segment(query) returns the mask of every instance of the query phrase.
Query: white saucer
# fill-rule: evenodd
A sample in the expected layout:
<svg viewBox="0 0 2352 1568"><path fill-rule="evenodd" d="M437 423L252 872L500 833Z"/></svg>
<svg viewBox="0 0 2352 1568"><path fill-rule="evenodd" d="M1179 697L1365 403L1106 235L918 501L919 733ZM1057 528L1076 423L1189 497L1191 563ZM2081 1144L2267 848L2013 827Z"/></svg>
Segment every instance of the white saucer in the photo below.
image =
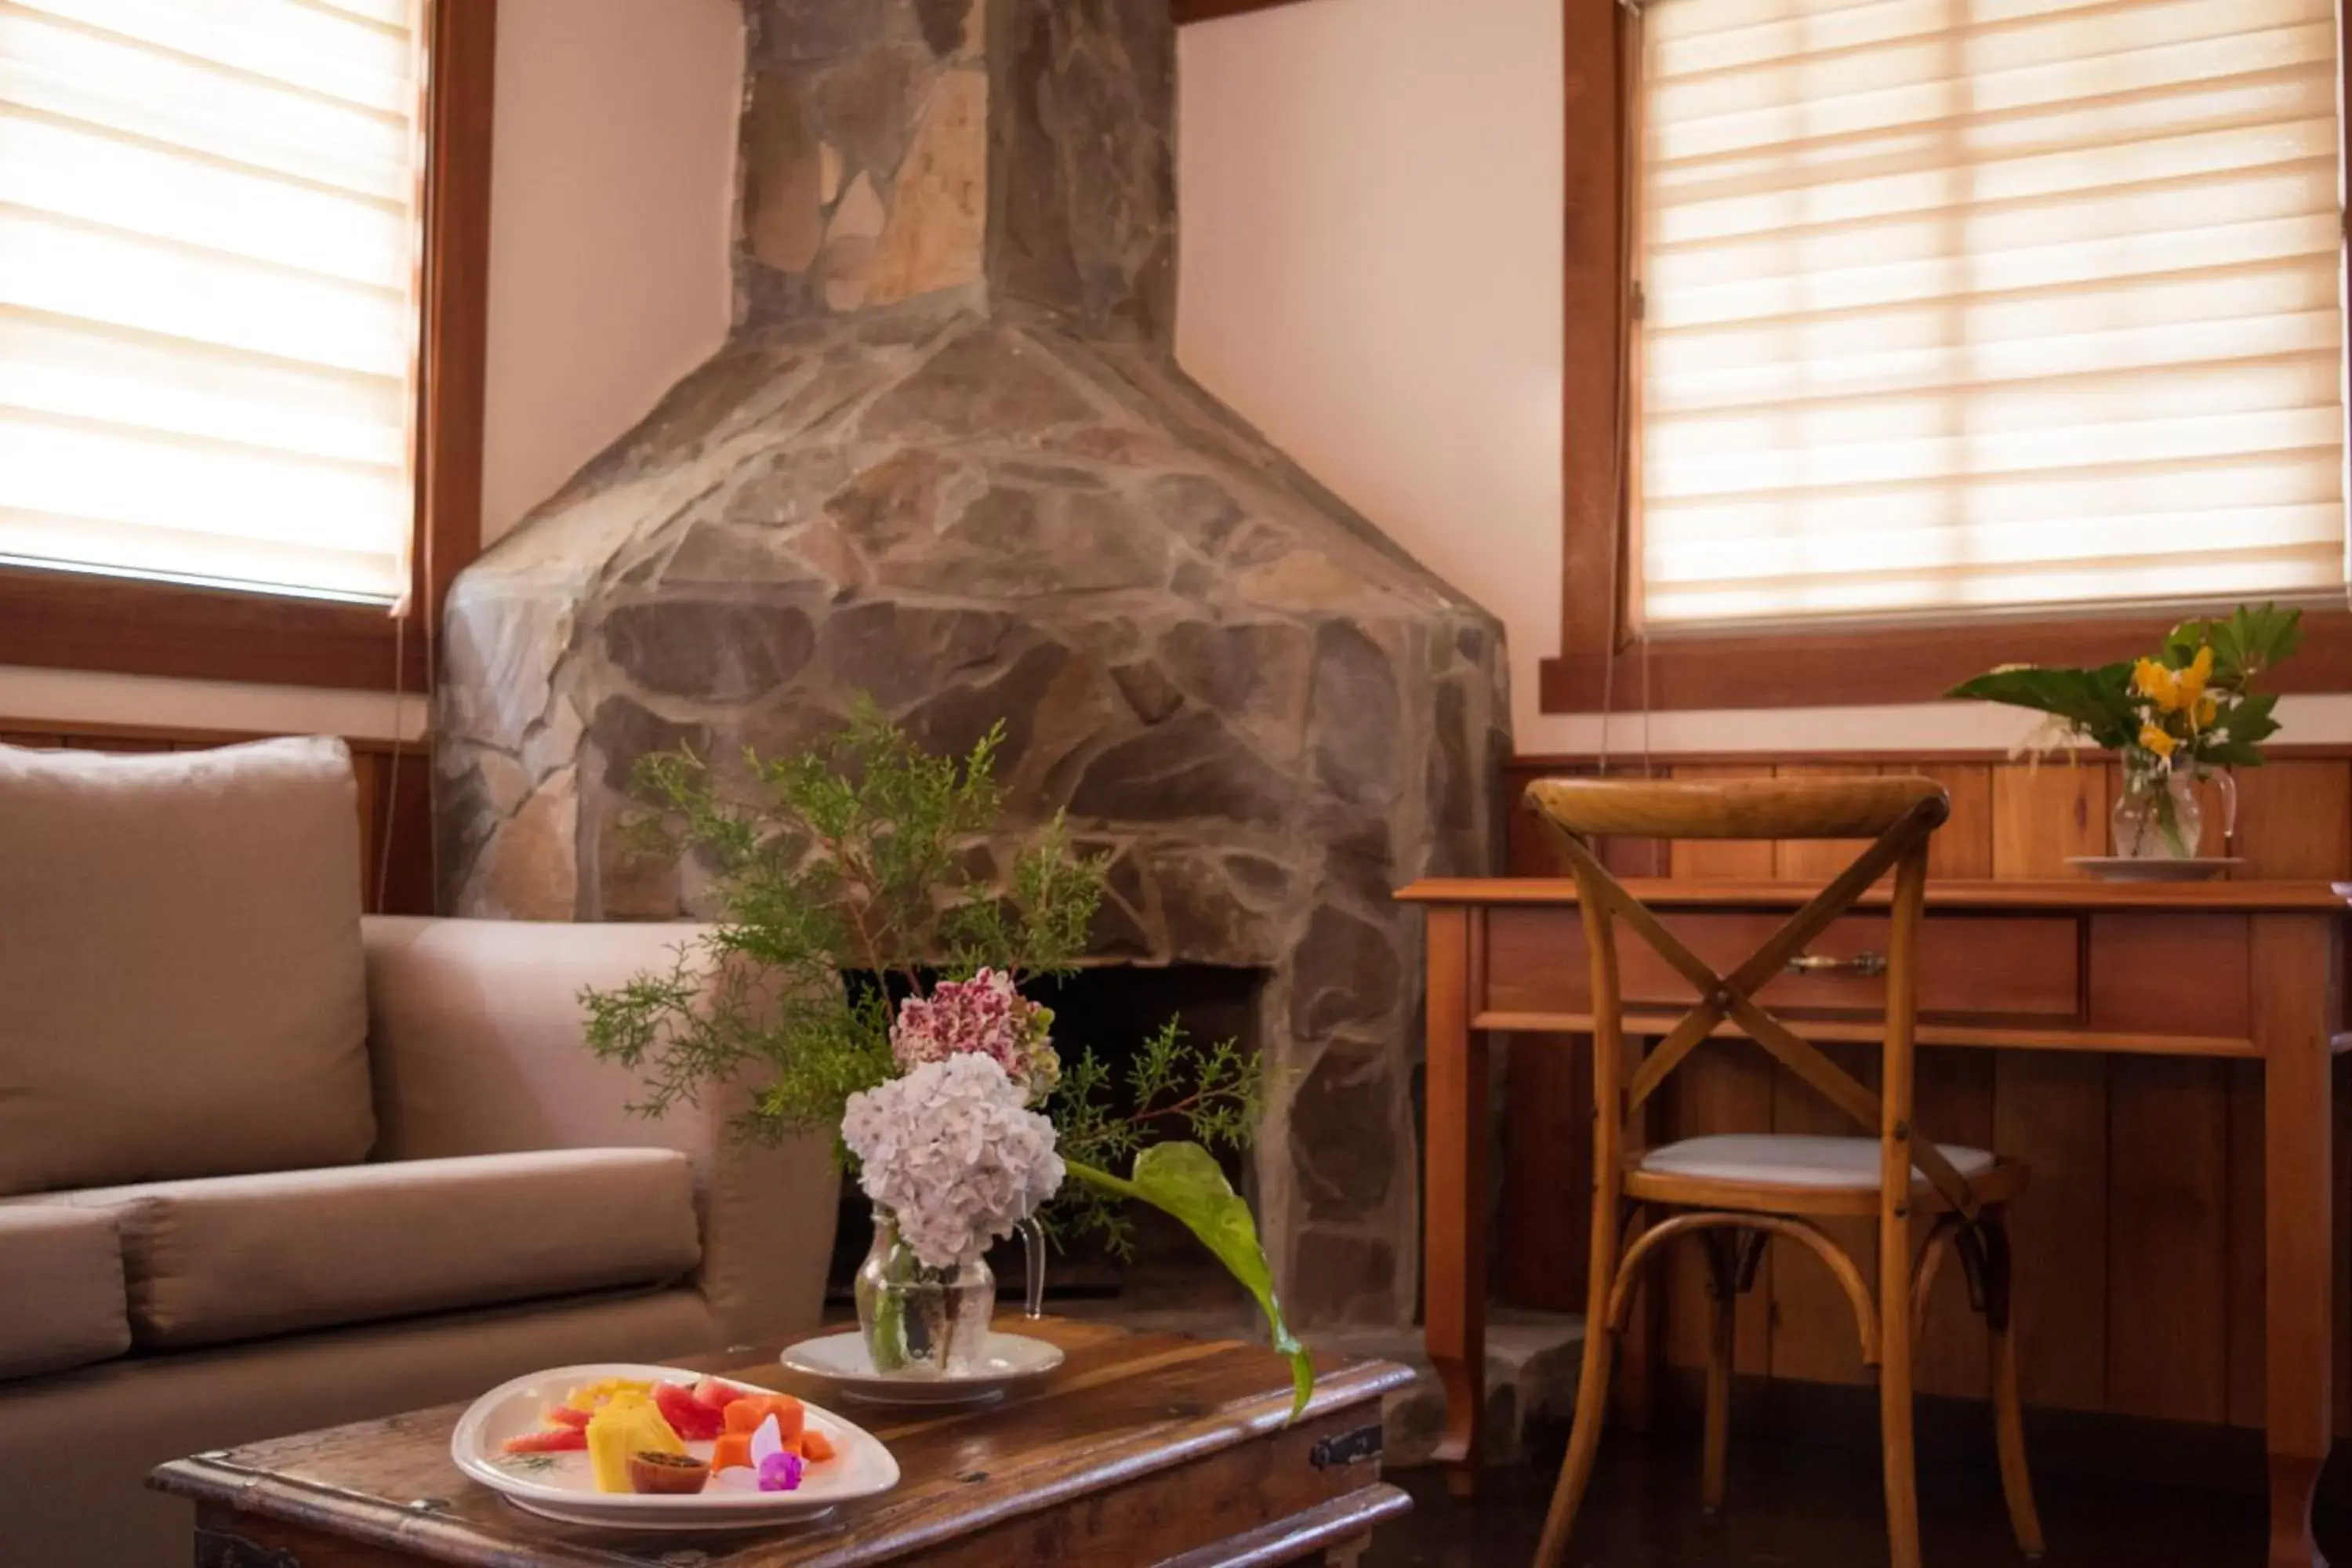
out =
<svg viewBox="0 0 2352 1568"><path fill-rule="evenodd" d="M2110 857L2073 857L2065 864L2081 868L2096 878L2116 881L2180 882L2206 880L2246 863L2242 857L2226 857L2174 858Z"/></svg>
<svg viewBox="0 0 2352 1568"><path fill-rule="evenodd" d="M990 1331L978 1369L969 1374L920 1379L887 1376L876 1372L861 1334L854 1330L799 1342L784 1350L780 1360L788 1369L828 1382L844 1397L877 1405L933 1406L977 1404L997 1398L1012 1386L1048 1374L1064 1362L1063 1351L1049 1342L1022 1335Z"/></svg>
<svg viewBox="0 0 2352 1568"><path fill-rule="evenodd" d="M509 1456L501 1448L506 1438L541 1428L543 1413L573 1388L615 1377L692 1384L698 1377L680 1369L649 1364L610 1363L560 1367L513 1380L481 1396L460 1418L451 1436L451 1458L467 1476L497 1491L520 1509L562 1521L612 1529L659 1531L759 1529L819 1518L841 1503L889 1490L899 1479L898 1466L883 1444L858 1426L814 1404L805 1404L807 1425L831 1439L835 1458L809 1467L803 1484L793 1492L709 1491L689 1495L614 1494L595 1491L585 1453L578 1450L535 1456ZM688 1442L688 1451L707 1459L713 1446L709 1441ZM738 1387L774 1393L730 1378Z"/></svg>

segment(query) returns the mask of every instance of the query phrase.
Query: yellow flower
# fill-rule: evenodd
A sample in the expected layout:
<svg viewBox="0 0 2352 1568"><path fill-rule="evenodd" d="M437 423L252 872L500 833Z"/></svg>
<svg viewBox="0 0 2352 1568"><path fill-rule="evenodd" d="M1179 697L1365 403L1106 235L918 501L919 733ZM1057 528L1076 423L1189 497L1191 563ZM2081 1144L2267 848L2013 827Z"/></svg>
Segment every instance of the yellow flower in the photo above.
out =
<svg viewBox="0 0 2352 1568"><path fill-rule="evenodd" d="M2213 695L2208 694L2200 699L2195 714L2195 722L2198 729L2201 730L2210 727L2218 714L2218 700Z"/></svg>
<svg viewBox="0 0 2352 1568"><path fill-rule="evenodd" d="M2167 704L2176 710L2189 711L2197 708L2203 697L2214 663L2213 649L2209 646L2200 647L2190 666L2174 676L2174 688Z"/></svg>
<svg viewBox="0 0 2352 1568"><path fill-rule="evenodd" d="M2154 658L2142 658L2136 662L2132 680L2134 692L2168 709L2173 707L2178 680L2176 674Z"/></svg>
<svg viewBox="0 0 2352 1568"><path fill-rule="evenodd" d="M2176 744L2175 738L2156 723L2150 722L2144 724L2138 737L2139 745L2159 757L2168 759L2174 752Z"/></svg>

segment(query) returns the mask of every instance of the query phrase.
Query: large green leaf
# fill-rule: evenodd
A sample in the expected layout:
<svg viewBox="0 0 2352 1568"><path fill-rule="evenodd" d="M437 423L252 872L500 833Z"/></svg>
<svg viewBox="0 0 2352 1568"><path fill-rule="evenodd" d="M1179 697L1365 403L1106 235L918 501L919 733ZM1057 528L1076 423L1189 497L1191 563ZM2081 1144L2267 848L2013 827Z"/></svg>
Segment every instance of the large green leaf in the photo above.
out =
<svg viewBox="0 0 2352 1568"><path fill-rule="evenodd" d="M2090 668L2018 666L1997 669L1962 683L1945 693L1948 698L1989 701L2051 713L2072 723L2099 745L2120 748L2132 742L2139 728L2129 694L2132 666L2124 663Z"/></svg>
<svg viewBox="0 0 2352 1568"><path fill-rule="evenodd" d="M1075 1161L1067 1163L1068 1174L1120 1195L1150 1204L1183 1223L1219 1259L1257 1301L1268 1322L1273 1348L1290 1360L1294 1383L1293 1420L1305 1409L1314 1386L1314 1374L1307 1351L1288 1329L1273 1289L1273 1278L1246 1202L1234 1193L1213 1155L1196 1142L1172 1142L1154 1145L1137 1154L1130 1181Z"/></svg>

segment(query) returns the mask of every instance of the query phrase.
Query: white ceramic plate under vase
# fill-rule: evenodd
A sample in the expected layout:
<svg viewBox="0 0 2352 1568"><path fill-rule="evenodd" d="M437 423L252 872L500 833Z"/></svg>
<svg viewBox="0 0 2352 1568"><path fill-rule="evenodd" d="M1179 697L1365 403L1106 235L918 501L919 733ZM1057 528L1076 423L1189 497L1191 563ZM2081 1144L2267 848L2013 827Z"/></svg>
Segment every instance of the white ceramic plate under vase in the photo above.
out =
<svg viewBox="0 0 2352 1568"><path fill-rule="evenodd" d="M542 1429L544 1412L579 1386L615 1378L696 1384L698 1374L652 1364L597 1363L554 1368L511 1380L480 1397L460 1418L451 1438L451 1458L464 1473L526 1510L562 1521L612 1529L666 1531L766 1529L828 1514L836 1505L887 1491L899 1481L898 1464L881 1442L857 1426L804 1401L806 1424L834 1443L835 1458L807 1466L802 1486L791 1492L709 1489L690 1496L597 1492L584 1451L509 1456L501 1447L509 1437ZM706 1439L686 1445L696 1457L708 1460L714 1445ZM754 1393L777 1393L730 1378L723 1380Z"/></svg>
<svg viewBox="0 0 2352 1568"><path fill-rule="evenodd" d="M2111 857L2072 857L2066 862L2069 866L2079 868L2098 879L2116 881L2182 882L2207 880L2245 864L2243 858L2231 857L2172 858Z"/></svg>
<svg viewBox="0 0 2352 1568"><path fill-rule="evenodd" d="M1018 1334L990 1331L974 1371L961 1375L918 1379L885 1375L876 1371L862 1334L854 1330L803 1341L788 1347L780 1357L786 1368L829 1383L843 1397L877 1405L932 1406L971 1405L995 1399L1010 1388L1049 1373L1064 1362L1063 1351L1047 1342Z"/></svg>

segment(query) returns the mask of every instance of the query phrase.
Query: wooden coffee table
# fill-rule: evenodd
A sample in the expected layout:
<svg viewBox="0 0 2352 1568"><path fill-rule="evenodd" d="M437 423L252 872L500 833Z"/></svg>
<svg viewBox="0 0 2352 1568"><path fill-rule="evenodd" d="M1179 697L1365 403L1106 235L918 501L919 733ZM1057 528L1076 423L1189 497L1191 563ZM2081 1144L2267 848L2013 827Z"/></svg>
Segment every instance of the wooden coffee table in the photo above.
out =
<svg viewBox="0 0 2352 1568"><path fill-rule="evenodd" d="M569 1527L522 1511L460 1475L447 1455L450 1434L465 1405L455 1405L205 1454L162 1466L150 1484L195 1502L196 1562L205 1568L352 1568L422 1563L569 1568L840 1568L900 1563L991 1568L1051 1563L1123 1568L1354 1563L1375 1526L1407 1510L1409 1499L1381 1480L1381 1394L1411 1380L1407 1368L1377 1361L1318 1356L1315 1399L1296 1425L1285 1424L1290 1394L1286 1363L1263 1348L1050 1319L1002 1325L1058 1343L1067 1360L1033 1390L976 1411L934 1413L833 1403L890 1446L904 1473L896 1490L815 1522L768 1531L665 1535ZM779 1365L776 1344L679 1363L822 1400L822 1388Z"/></svg>

